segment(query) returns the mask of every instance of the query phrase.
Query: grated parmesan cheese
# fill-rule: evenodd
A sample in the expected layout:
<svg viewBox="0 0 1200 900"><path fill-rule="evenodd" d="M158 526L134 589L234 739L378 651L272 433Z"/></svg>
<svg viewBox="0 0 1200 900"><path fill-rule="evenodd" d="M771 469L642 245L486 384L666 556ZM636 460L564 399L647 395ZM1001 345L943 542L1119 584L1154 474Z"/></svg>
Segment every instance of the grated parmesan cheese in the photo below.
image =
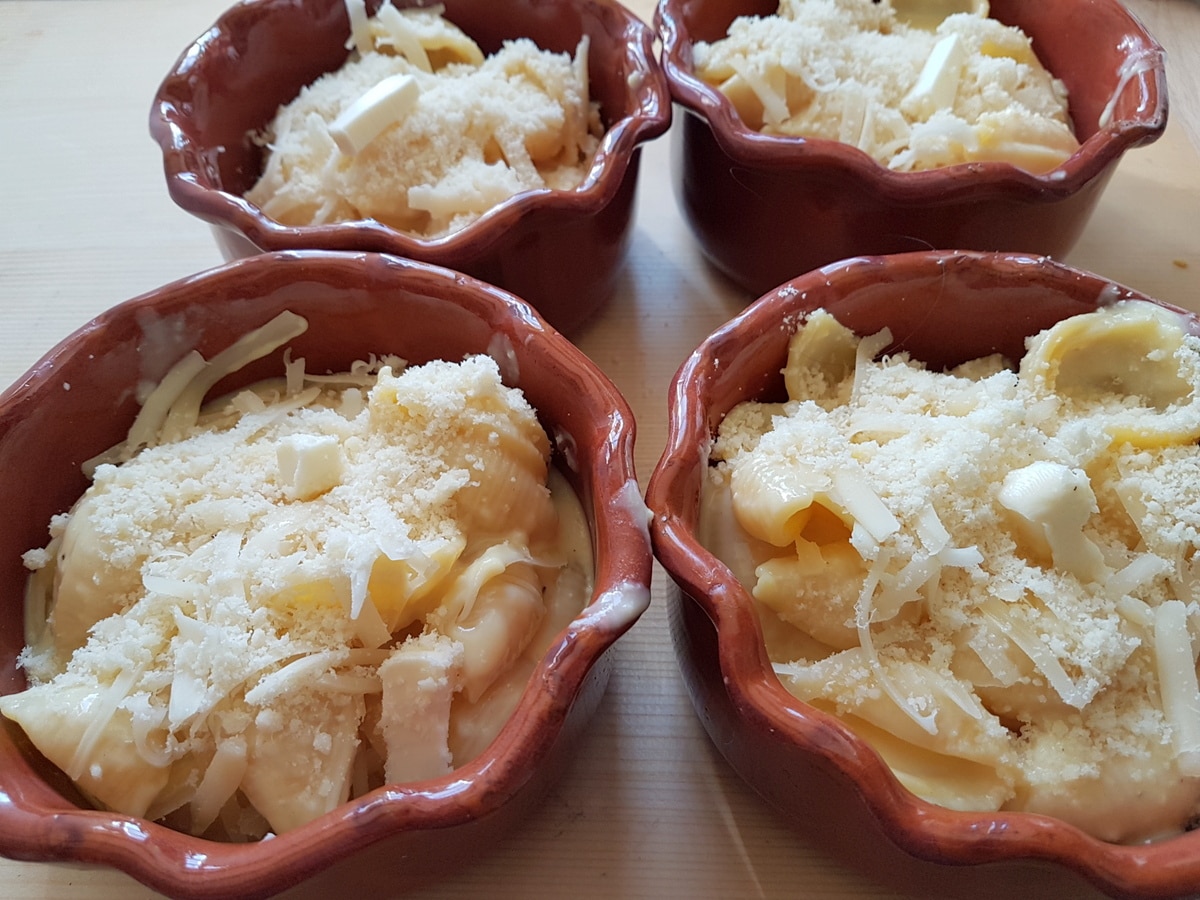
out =
<svg viewBox="0 0 1200 900"><path fill-rule="evenodd" d="M852 145L896 171L916 171L969 162L1006 161L1036 174L1052 170L1079 148L1069 120L1066 87L1043 68L1024 33L988 17L987 2L933 5L885 0L781 0L776 15L735 19L723 40L695 43L694 58L697 76L721 89L748 127L768 134L829 139Z"/></svg>
<svg viewBox="0 0 1200 900"><path fill-rule="evenodd" d="M565 480L549 467L549 440L521 392L503 385L496 362L485 356L409 367L389 356L336 376L310 376L289 356L286 375L200 408L201 394L222 375L302 329L305 320L287 313L209 361L186 358L151 396L129 439L95 468L92 486L66 516L54 518L49 547L30 554L30 615L47 608L20 657L31 687L0 699L0 712L24 728L34 745L98 805L218 838L247 839L295 828L380 783L440 776L480 752L505 723L546 646L586 602L591 590L591 549L582 510Z"/></svg>
<svg viewBox="0 0 1200 900"><path fill-rule="evenodd" d="M1062 322L1032 339L1017 370L997 359L973 361L948 372L931 372L902 354L876 359L888 336L859 339L822 310L811 315L792 340L785 374L788 402L739 404L721 423L702 497L702 538L753 591L776 672L792 694L844 718L882 754L904 784L928 800L958 809L1014 809L1058 815L1102 839L1129 843L1179 831L1200 812L1200 698L1196 670L1200 564L1200 448L1200 343L1177 314L1144 302L1125 301Z"/></svg>
<svg viewBox="0 0 1200 900"><path fill-rule="evenodd" d="M278 111L270 126L252 138L266 147L264 171L245 197L282 224L298 226L371 219L420 237L437 238L457 231L516 193L534 190L573 190L584 182L603 131L598 104L590 100L587 71L588 38L583 37L573 57L544 51L527 38L509 41L488 58L466 34L441 16L441 7L398 9L386 1L369 19L360 0L347 0L352 27L351 54L342 67L319 78Z"/></svg>

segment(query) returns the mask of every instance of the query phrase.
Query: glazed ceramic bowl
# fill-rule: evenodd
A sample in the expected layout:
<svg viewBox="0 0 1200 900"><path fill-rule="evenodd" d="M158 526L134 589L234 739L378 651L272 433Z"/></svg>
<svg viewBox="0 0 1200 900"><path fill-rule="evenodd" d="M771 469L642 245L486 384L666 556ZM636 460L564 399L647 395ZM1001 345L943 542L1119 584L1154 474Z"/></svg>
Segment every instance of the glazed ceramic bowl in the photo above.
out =
<svg viewBox="0 0 1200 900"><path fill-rule="evenodd" d="M1004 163L979 163L911 173L891 172L854 147L834 141L765 135L745 126L724 94L695 75L692 44L720 40L736 16L773 14L778 0L662 0L655 15L663 45L662 62L681 115L673 134L674 182L677 201L703 252L714 265L755 296L796 275L843 258L936 249L1017 251L1061 257L1075 244L1123 152L1158 139L1168 120L1163 50L1117 0L992 0L991 16L1024 29L1043 63L1069 90L1070 113L1081 148L1048 174L1033 175Z"/></svg>
<svg viewBox="0 0 1200 900"><path fill-rule="evenodd" d="M599 102L606 132L587 178L577 191L531 191L505 201L465 229L438 239L420 239L369 220L300 228L281 225L242 197L262 172L262 148L251 140L301 88L345 62L349 26L343 0L256 0L233 6L181 56L158 90L150 116L150 131L161 146L168 189L176 204L211 224L226 260L270 250L305 249L378 251L445 266L500 286L530 302L560 331L573 332L602 306L613 290L633 229L633 204L642 143L661 135L670 124L671 106L665 78L652 51L653 30L614 0L445 0L445 16L475 39L485 53L495 52L503 41L525 35L547 50L573 53L582 35L590 36L589 64L591 97ZM398 7L421 5L415 0L395 0Z"/></svg>
<svg viewBox="0 0 1200 900"><path fill-rule="evenodd" d="M489 851L539 798L568 761L607 684L611 663L607 650L639 617L648 603L651 560L646 520L633 469L634 424L629 407L604 375L528 306L494 287L439 268L382 255L310 251L268 254L228 264L120 304L68 336L0 397L0 497L8 514L0 531L0 579L4 608L0 633L0 692L23 690L25 679L15 660L23 644L23 551L43 545L50 516L66 511L87 486L79 463L121 440L136 415L138 383L160 379L169 365L193 348L208 356L287 309L309 319L309 329L289 344L311 371L343 371L372 352L398 354L413 364L486 352L497 359L506 382L521 387L551 436L555 460L582 499L591 531L595 563L595 590L585 609L553 639L502 732L478 758L435 780L381 787L297 829L255 844L216 843L171 830L157 823L88 808L64 776L39 756L13 725L0 729L0 852L13 858L110 865L169 896L182 898L392 896ZM214 386L214 395L282 371L281 349Z"/></svg>
<svg viewBox="0 0 1200 900"><path fill-rule="evenodd" d="M805 834L861 870L923 896L1076 896L1084 879L1119 897L1164 897L1193 893L1200 884L1200 831L1145 845L1103 843L1061 820L1028 813L957 812L926 802L904 788L877 754L838 719L793 697L774 674L751 594L697 539L700 488L715 430L728 411L742 400L785 400L783 374L789 338L807 313L822 307L858 335L871 335L888 326L897 340L887 352L903 349L937 369L998 352L1019 360L1027 337L1064 318L1122 298L1146 298L1114 283L1043 258L1011 254L928 252L842 261L793 280L762 297L704 341L679 369L670 391L668 441L646 491L655 554L671 578L667 601L675 651L695 709L714 745L741 777ZM1023 882L1011 874L1025 866Z"/></svg>

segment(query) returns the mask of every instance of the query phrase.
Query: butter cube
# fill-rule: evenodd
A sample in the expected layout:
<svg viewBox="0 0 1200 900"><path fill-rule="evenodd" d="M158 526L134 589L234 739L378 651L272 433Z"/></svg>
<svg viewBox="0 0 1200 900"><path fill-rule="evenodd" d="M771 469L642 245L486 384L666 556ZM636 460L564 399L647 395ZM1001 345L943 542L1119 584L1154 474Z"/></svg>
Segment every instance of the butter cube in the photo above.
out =
<svg viewBox="0 0 1200 900"><path fill-rule="evenodd" d="M335 436L298 434L288 436L281 441L277 451L280 478L292 498L299 500L311 500L341 483L344 469L344 459L339 440Z"/></svg>

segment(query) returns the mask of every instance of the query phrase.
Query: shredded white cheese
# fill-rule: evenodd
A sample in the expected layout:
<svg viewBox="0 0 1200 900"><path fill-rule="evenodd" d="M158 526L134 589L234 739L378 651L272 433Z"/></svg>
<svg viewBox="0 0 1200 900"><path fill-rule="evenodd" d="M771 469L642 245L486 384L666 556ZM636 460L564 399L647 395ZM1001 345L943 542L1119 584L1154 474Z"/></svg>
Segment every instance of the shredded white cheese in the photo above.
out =
<svg viewBox="0 0 1200 900"><path fill-rule="evenodd" d="M792 340L785 374L788 402L735 406L720 427L702 500L704 540L750 588L762 617L770 655L784 684L800 698L839 714L875 746L904 783L928 799L956 808L1019 809L1055 814L1106 840L1137 841L1182 829L1200 810L1200 697L1196 671L1200 570L1200 343L1176 313L1145 302L1124 301L1069 319L1030 339L1018 371L997 358L973 361L949 372L931 372L903 355L875 358L891 341L885 333L860 340L822 310L811 315Z"/></svg>
<svg viewBox="0 0 1200 900"><path fill-rule="evenodd" d="M516 193L534 190L573 190L585 180L603 131L597 103L591 101L587 73L588 37L583 38L572 55L545 51L526 38L509 41L487 58L473 40L441 15L441 7L398 9L386 0L371 18L360 0L348 0L352 52L342 67L319 78L278 111L268 128L252 137L266 148L264 170L245 198L286 226L372 219L417 236L435 238L457 231Z"/></svg>
<svg viewBox="0 0 1200 900"><path fill-rule="evenodd" d="M151 394L128 439L95 468L93 484L68 515L53 520L49 547L28 554L32 611L48 609L45 627L33 629L21 659L31 687L0 699L0 712L20 725L37 748L99 805L217 838L247 839L291 829L331 810L348 797L390 781L436 777L478 753L500 730L551 638L583 607L591 590L590 544L581 508L565 481L549 467L549 440L521 392L503 385L496 362L483 356L411 367L389 357L336 376L306 376L299 361L288 361L286 376L201 407L204 393L224 375L279 346L307 325L288 312L207 361L188 355Z"/></svg>
<svg viewBox="0 0 1200 900"><path fill-rule="evenodd" d="M695 72L726 95L749 128L776 135L825 138L852 145L896 171L915 171L968 162L1003 160L1035 173L1051 171L1079 147L1070 125L1065 85L1042 68L1025 34L988 17L988 3L918 5L894 0L781 0L776 15L736 18L724 39L694 44Z"/></svg>

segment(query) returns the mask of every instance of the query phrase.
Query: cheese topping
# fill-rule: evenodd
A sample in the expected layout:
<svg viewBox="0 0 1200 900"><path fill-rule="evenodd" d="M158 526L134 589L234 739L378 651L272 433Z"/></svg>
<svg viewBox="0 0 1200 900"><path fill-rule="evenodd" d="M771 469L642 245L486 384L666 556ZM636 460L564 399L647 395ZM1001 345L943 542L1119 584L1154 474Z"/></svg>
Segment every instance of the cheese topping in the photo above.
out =
<svg viewBox="0 0 1200 900"><path fill-rule="evenodd" d="M694 45L696 74L727 95L747 127L769 134L830 139L853 145L895 171L914 171L976 161L1006 161L1034 173L1049 172L1079 148L1069 121L1065 86L1041 66L1025 34L988 17L987 2L915 2L908 0L781 0L775 16L736 18L724 39Z"/></svg>
<svg viewBox="0 0 1200 900"><path fill-rule="evenodd" d="M483 356L407 368L396 358L378 359L338 376L309 376L292 360L286 379L264 383L188 414L195 392L171 375L162 383L173 402L152 394L146 403L160 427L147 442L148 418L137 426L136 455L128 441L95 469L93 484L70 512L51 521L51 545L26 555L31 568L28 643L20 658L31 684L25 692L0 698L0 709L98 805L215 838L244 839L297 827L379 784L440 776L481 752L505 723L545 648L588 601L592 568L586 521L571 488L549 465L549 441L522 394L501 384L497 363ZM304 321L286 314L237 346L270 346ZM180 366L204 382L212 361L198 366L188 357Z"/></svg>
<svg viewBox="0 0 1200 900"><path fill-rule="evenodd" d="M513 195L530 190L574 190L585 180L603 131L598 105L589 98L586 35L571 56L541 50L529 39L510 40L488 58L468 36L441 16L441 7L397 9L387 1L369 18L361 0L346 0L351 25L350 56L341 68L320 77L280 110L263 133L252 136L267 148L263 174L245 197L282 224L298 226L371 219L421 237L438 237L457 231Z"/></svg>
<svg viewBox="0 0 1200 900"><path fill-rule="evenodd" d="M1017 371L996 357L973 361L948 372L931 372L903 355L875 358L891 340L887 332L860 340L822 310L811 315L792 340L785 374L788 402L739 404L721 423L702 497L701 538L752 591L778 676L793 694L841 717L881 752L903 783L924 798L953 808L1029 810L1058 816L1105 840L1139 841L1182 830L1200 811L1200 696L1195 665L1200 639L1200 449L1200 343L1179 315L1152 303L1125 301L1063 321L1031 339Z"/></svg>

